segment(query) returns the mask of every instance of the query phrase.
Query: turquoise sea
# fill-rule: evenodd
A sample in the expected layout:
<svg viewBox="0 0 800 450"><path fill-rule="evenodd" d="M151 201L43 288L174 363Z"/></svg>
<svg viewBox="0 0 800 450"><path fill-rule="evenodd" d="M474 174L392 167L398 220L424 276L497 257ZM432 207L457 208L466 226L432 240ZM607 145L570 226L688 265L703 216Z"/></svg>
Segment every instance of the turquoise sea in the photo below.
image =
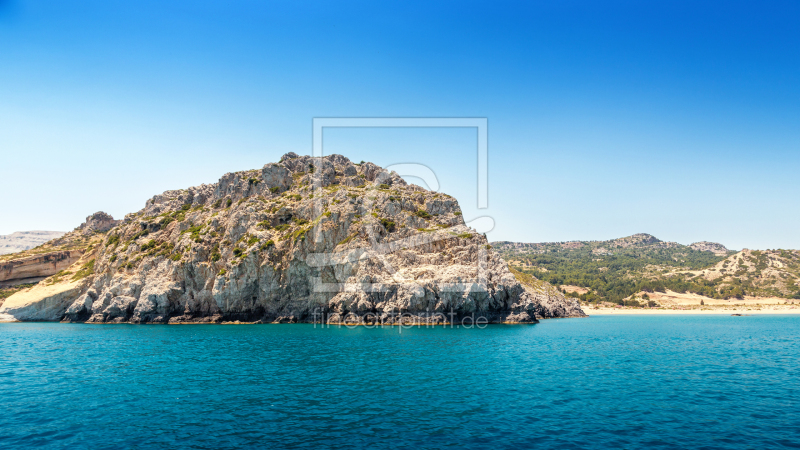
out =
<svg viewBox="0 0 800 450"><path fill-rule="evenodd" d="M27 324L0 324L0 448L79 448L104 449L186 448L205 449L236 448L509 448L578 448L731 449L800 448L800 317L772 316L617 316L543 321L537 325L491 326L484 329L444 328L322 328L311 325L208 325L186 326Z"/></svg>

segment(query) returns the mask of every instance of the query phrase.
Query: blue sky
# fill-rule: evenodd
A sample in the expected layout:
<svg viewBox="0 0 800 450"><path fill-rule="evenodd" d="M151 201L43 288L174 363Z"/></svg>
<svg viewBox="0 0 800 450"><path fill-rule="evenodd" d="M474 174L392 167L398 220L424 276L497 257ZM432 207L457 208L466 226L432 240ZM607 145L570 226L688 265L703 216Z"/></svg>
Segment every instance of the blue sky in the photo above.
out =
<svg viewBox="0 0 800 450"><path fill-rule="evenodd" d="M40 1L0 0L0 188L4 194L0 234L33 229L69 230L98 209L118 217L137 210L156 192L216 181L224 172L260 167L289 151L310 154L312 117L487 117L489 122L489 210L475 209L475 133L469 130L329 130L325 150L376 163L423 162L436 171L442 190L459 198L466 218L490 214L497 224L489 239L533 242L614 238L644 231L680 243L713 239L733 248L799 248L800 144L800 2L670 2L662 6L630 1L496 2L302 2Z"/></svg>

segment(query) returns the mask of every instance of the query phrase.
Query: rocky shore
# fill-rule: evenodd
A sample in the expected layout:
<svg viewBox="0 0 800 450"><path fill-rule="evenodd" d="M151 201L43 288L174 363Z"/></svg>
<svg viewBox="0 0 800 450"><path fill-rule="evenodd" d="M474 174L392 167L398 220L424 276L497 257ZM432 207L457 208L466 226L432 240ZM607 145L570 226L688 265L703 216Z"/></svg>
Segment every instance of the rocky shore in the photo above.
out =
<svg viewBox="0 0 800 450"><path fill-rule="evenodd" d="M450 323L470 317L492 323L534 323L540 318L585 316L575 299L566 298L555 289L521 284L483 236L466 226L455 198L408 184L400 177L371 163L354 164L342 155L314 158L288 153L279 163L267 164L262 169L227 174L214 184L167 192L150 198L143 209L102 231L92 231L103 238L86 249L79 261L64 271L8 298L0 309L0 319L111 323L315 322L338 323Z"/></svg>

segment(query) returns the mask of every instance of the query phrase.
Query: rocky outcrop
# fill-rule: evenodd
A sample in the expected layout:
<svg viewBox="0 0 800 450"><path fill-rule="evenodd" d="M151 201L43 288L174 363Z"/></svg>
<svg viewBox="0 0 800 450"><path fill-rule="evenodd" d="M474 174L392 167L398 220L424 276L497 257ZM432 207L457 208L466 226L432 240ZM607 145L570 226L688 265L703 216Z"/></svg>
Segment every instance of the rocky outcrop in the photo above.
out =
<svg viewBox="0 0 800 450"><path fill-rule="evenodd" d="M85 222L78 227L75 231L79 231L84 235L89 235L93 233L105 232L116 226L121 221L114 220L112 216L102 211L101 212L97 212L87 217Z"/></svg>
<svg viewBox="0 0 800 450"><path fill-rule="evenodd" d="M28 231L24 232L16 232L9 235L0 235L0 255L20 252L26 250L36 247L46 242L64 235L64 232L54 231Z"/></svg>
<svg viewBox="0 0 800 450"><path fill-rule="evenodd" d="M13 295L6 299L0 308L0 322L25 320L26 321L57 321L64 317L65 306L73 303L85 285L79 281L67 281L67 282L52 284L42 283Z"/></svg>
<svg viewBox="0 0 800 450"><path fill-rule="evenodd" d="M11 285L36 282L53 275L69 267L80 259L84 250L66 250L35 255L8 261L0 262L0 285Z"/></svg>
<svg viewBox="0 0 800 450"><path fill-rule="evenodd" d="M151 323L238 321L284 322L435 323L482 319L496 323L535 323L539 318L584 316L577 302L562 295L521 285L482 235L466 226L455 198L408 184L397 175L368 162L356 166L340 154L317 159L289 153L278 163L264 165L263 169L225 174L218 183L162 193L148 200L143 210L126 216L83 261L91 258L92 271L76 292L61 297L61 319L69 321ZM18 320L30 320L28 316L1 306L0 313L11 314Z"/></svg>
<svg viewBox="0 0 800 450"><path fill-rule="evenodd" d="M717 243L705 241L690 244L689 247L696 251L705 251L710 252L718 256L725 256L730 252L724 245Z"/></svg>

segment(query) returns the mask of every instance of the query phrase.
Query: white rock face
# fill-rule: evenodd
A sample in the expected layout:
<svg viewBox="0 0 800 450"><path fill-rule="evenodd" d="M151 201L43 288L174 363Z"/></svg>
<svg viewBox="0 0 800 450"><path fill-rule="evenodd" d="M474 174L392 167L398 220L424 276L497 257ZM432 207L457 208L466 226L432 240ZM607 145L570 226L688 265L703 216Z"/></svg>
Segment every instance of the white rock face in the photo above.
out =
<svg viewBox="0 0 800 450"><path fill-rule="evenodd" d="M0 235L0 255L14 253L30 249L38 246L53 239L63 236L66 232L54 231L26 231L22 232L16 232L9 235Z"/></svg>
<svg viewBox="0 0 800 450"><path fill-rule="evenodd" d="M357 166L339 154L317 159L290 153L274 164L267 164L263 169L223 175L218 183L163 193L148 200L144 209L128 217L109 231L103 244L94 249L94 272L79 292L61 305L61 319L71 321L151 323L211 322L215 321L439 323L481 318L489 322L536 322L537 318L583 316L577 302L551 290L539 292L522 286L509 271L505 262L489 247L485 237L466 227L455 198L407 184L397 175L368 162Z"/></svg>

